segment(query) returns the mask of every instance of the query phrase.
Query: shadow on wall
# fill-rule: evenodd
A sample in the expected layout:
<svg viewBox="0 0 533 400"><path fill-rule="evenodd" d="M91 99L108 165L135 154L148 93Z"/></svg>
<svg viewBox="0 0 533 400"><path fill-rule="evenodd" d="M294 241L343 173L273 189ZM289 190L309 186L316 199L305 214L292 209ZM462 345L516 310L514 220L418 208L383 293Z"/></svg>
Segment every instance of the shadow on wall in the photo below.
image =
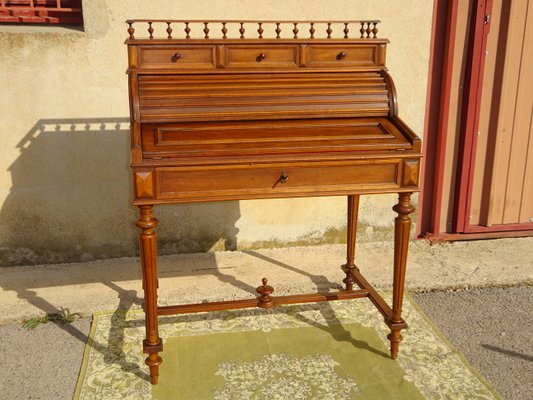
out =
<svg viewBox="0 0 533 400"><path fill-rule="evenodd" d="M67 262L134 255L138 253L137 239L138 229L133 225L138 216L137 210L131 206L132 194L131 174L129 166L129 120L125 118L95 118L91 119L40 119L18 145L21 154L9 168L12 178L12 188L0 211L0 265L12 265ZM240 217L239 202L222 202L187 205L154 207L160 222L158 229L158 254L178 252L200 252L219 246L228 250L237 248L235 223ZM84 265L72 266L72 274L60 268L47 279L36 279L32 276L2 282L3 290L16 292L18 299L28 302L43 312L60 313L59 306L37 292L40 288L69 286L98 282L117 292L118 304L115 317L134 306L143 304L137 291L124 289L120 282L136 280L141 288L139 264L115 268L109 268L104 264L88 268ZM146 380L148 376L138 366L127 361L122 349L125 328L114 319L109 337L118 338L118 343L95 343L73 325L56 323L60 328L104 354L104 363L119 363L122 367ZM233 276L230 270L219 270L214 255L210 255L198 270L181 271L178 267L166 272L160 265L160 276L215 275L220 282L232 285L256 296L255 288ZM330 282L323 276L309 274L300 269L249 250L247 254L306 276L324 291L341 286Z"/></svg>
<svg viewBox="0 0 533 400"><path fill-rule="evenodd" d="M132 205L132 188L129 164L129 118L87 118L83 119L40 119L18 145L20 156L9 168L12 179L12 188L0 211L0 266L86 261L107 258L138 255L137 237L138 229L133 225L139 213ZM159 254L163 254L207 251L215 246L222 249L236 249L236 231L235 222L240 218L239 202L225 202L155 207L155 213L161 222L158 228L159 240Z"/></svg>

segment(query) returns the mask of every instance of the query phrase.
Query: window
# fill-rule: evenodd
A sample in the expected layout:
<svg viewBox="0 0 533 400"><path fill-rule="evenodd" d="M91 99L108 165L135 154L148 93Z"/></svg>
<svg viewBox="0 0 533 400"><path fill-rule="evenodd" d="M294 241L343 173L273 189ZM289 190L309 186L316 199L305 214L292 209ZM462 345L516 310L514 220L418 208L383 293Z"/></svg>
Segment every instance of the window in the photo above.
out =
<svg viewBox="0 0 533 400"><path fill-rule="evenodd" d="M0 23L5 23L40 24L81 25L83 22L81 0L0 0Z"/></svg>

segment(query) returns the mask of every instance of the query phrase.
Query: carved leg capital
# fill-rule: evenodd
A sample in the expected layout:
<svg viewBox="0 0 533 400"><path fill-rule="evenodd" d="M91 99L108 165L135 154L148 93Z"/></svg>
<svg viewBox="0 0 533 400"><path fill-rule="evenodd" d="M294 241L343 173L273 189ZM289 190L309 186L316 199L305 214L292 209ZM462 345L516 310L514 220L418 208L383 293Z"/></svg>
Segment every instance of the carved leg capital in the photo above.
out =
<svg viewBox="0 0 533 400"><path fill-rule="evenodd" d="M143 205L139 207L140 213L140 217L136 222L136 226L142 230L141 235L149 236L155 235L154 228L160 223L155 217L153 213L153 205Z"/></svg>
<svg viewBox="0 0 533 400"><path fill-rule="evenodd" d="M398 204L393 206L393 210L398 213L398 217L396 218L396 222L407 222L410 224L411 220L409 215L415 211L415 207L411 203L411 197L412 193L400 193L399 195Z"/></svg>

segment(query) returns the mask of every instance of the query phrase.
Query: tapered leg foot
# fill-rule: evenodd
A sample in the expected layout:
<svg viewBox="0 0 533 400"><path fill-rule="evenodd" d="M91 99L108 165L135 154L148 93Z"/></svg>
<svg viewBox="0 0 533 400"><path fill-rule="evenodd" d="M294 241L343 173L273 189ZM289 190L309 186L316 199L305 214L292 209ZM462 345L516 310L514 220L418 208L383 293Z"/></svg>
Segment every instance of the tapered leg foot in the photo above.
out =
<svg viewBox="0 0 533 400"><path fill-rule="evenodd" d="M343 283L345 284L346 291L351 291L353 290L353 286L356 282L355 281L350 274L349 270L352 270L345 265L343 265L342 268L346 273L347 274L346 278L343 279Z"/></svg>
<svg viewBox="0 0 533 400"><path fill-rule="evenodd" d="M158 383L159 373L159 366L162 362L162 358L156 353L152 354L151 354L146 358L145 363L149 366L150 376L150 383L152 384L156 384Z"/></svg>
<svg viewBox="0 0 533 400"><path fill-rule="evenodd" d="M143 342L143 352L148 353L148 357L146 358L145 363L149 368L150 372L150 382L153 384L157 384L159 375L159 366L163 361L158 353L163 351L163 347L162 340L159 338L157 342L151 344L146 338Z"/></svg>
<svg viewBox="0 0 533 400"><path fill-rule="evenodd" d="M396 360L398 356L399 350L399 345L403 338L401 334L400 335L400 330L392 330L390 334L387 337L389 340L391 344L390 348L391 354L391 359Z"/></svg>

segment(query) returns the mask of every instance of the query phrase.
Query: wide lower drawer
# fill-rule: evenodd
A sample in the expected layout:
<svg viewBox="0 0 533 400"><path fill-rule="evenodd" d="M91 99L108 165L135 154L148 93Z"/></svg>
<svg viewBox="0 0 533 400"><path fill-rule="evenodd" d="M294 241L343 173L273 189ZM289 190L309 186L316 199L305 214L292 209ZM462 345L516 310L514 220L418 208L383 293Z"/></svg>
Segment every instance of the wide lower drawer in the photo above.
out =
<svg viewBox="0 0 533 400"><path fill-rule="evenodd" d="M312 162L299 164L218 166L204 167L161 167L155 169L156 198L162 200L169 199L211 200L224 199L270 197L288 197L302 195L323 195L370 189L388 190L399 187L401 160L382 160L376 161L327 162L323 163Z"/></svg>

